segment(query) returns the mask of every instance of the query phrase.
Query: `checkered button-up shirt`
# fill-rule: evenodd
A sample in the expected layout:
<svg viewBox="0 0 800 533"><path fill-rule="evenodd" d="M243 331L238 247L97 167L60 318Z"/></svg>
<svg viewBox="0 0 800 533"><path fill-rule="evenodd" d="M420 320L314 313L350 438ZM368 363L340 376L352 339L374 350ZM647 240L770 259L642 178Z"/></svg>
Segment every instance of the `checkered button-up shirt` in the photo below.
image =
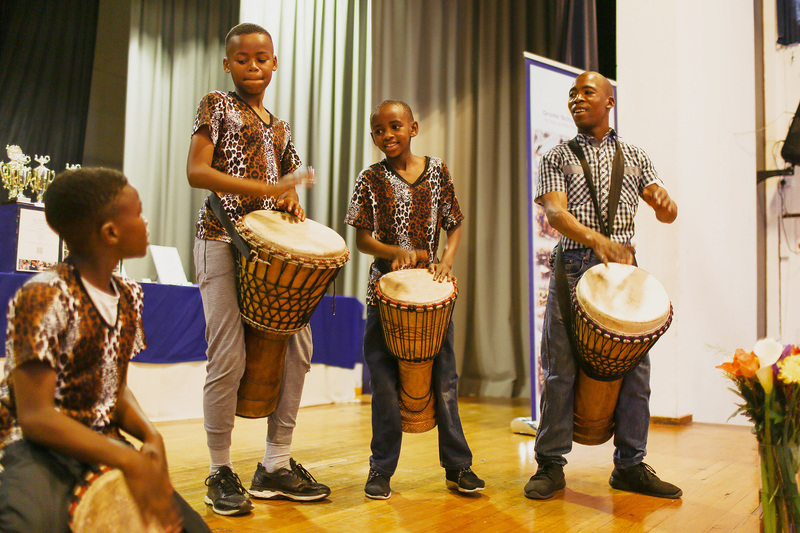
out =
<svg viewBox="0 0 800 533"><path fill-rule="evenodd" d="M644 151L619 139L615 131L611 128L600 143L590 135L578 134L577 138L587 160L597 192L602 216L606 224L612 166L618 139L624 156L624 171L619 203L611 236L613 241L629 245L634 234L634 219L638 206L639 198L646 187L653 183L663 185L650 159ZM579 159L564 142L546 152L540 159L536 195L537 199L550 192L559 191L566 193L568 201L568 209L580 223L595 231L601 231L584 173ZM574 249L586 246L563 236L561 240L564 249Z"/></svg>

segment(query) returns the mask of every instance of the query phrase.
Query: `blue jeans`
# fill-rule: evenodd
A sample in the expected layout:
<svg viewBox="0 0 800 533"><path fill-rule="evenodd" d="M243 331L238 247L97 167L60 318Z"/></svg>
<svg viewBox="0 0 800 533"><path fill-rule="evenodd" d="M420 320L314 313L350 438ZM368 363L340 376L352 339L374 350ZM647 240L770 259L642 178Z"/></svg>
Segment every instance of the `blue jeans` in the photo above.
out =
<svg viewBox="0 0 800 533"><path fill-rule="evenodd" d="M541 415L535 442L535 456L538 463L555 462L563 465L567 462L564 457L572 448L574 386L577 369L561 314L556 291L555 271L551 276L544 320L541 344L541 355L544 383L540 404ZM629 468L642 462L645 456L650 416L649 408L650 386L650 361L648 352L637 367L624 376L614 415L615 420L614 441L615 449L613 457L615 466L621 468ZM599 263L592 249L564 250L564 262L570 291L589 267Z"/></svg>
<svg viewBox="0 0 800 533"><path fill-rule="evenodd" d="M372 433L370 466L379 472L390 477L395 473L400 453L402 434L398 393L399 373L397 359L392 355L385 342L377 306L369 305L367 311L364 339L364 357L370 372L370 385L372 389ZM465 439L458 411L456 359L453 349L454 327L451 319L446 338L432 365L432 385L436 401L436 414L438 434L440 465L446 469L457 469L470 467L472 463L472 454Z"/></svg>

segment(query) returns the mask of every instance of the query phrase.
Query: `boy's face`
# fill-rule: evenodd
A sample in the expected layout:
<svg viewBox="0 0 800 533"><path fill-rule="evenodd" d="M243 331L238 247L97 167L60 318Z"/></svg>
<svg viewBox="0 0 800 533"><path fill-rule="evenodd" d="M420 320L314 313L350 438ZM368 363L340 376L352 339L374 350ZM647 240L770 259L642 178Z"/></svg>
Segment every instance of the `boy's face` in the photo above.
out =
<svg viewBox="0 0 800 533"><path fill-rule="evenodd" d="M237 90L246 95L260 95L265 91L271 80L272 74L277 68L277 58L274 54L272 39L267 35L259 33L237 35L232 37L226 49L226 56L223 60L224 71L230 73Z"/></svg>
<svg viewBox="0 0 800 533"><path fill-rule="evenodd" d="M114 207L114 215L110 221L117 231L118 245L122 258L143 257L147 251L149 233L147 227L147 222L142 215L142 206L137 190L130 185L126 185L117 197Z"/></svg>
<svg viewBox="0 0 800 533"><path fill-rule="evenodd" d="M403 107L397 104L388 104L380 107L375 113L371 120L371 137L375 145L388 157L396 157L410 150L410 140L418 134L418 125Z"/></svg>

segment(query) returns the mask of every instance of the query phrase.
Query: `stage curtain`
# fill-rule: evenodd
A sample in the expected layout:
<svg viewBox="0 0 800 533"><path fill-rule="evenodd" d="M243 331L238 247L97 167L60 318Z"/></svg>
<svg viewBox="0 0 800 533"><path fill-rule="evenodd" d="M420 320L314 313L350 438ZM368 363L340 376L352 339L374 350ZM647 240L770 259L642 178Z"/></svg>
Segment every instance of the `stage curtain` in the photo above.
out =
<svg viewBox="0 0 800 533"><path fill-rule="evenodd" d="M456 0L448 2L411 2L403 0L376 0L373 4L373 104L387 98L405 99L412 107L421 130L412 143L414 153L440 156L449 166L455 182L457 196L466 215L463 239L457 254L454 270L459 282L459 297L455 307L456 351L459 361L461 394L489 396L530 396L529 364L528 209L524 51L529 51L584 68L597 68L596 31L593 26L594 2L556 1L542 2L475 0Z"/></svg>
<svg viewBox="0 0 800 533"><path fill-rule="evenodd" d="M224 38L228 31L238 20L238 3L225 0L132 0L128 68L124 171L139 192L149 224L150 243L176 247L179 251L188 279L194 280L192 251L197 213L208 191L192 189L186 179L186 164L193 123L198 103L203 95L212 90L229 90L233 88L230 78L223 70ZM126 273L135 277L155 277L150 264L133 260L126 262Z"/></svg>
<svg viewBox="0 0 800 533"><path fill-rule="evenodd" d="M290 124L295 145L303 163L314 167L317 173L317 183L311 190L299 191L300 198L309 218L332 228L345 238L352 254L350 260L339 273L334 290L340 294L365 298L368 272L372 258L359 253L355 246L355 230L343 223L358 172L375 159L369 134L371 67L371 47L370 0L333 1L329 0L243 0L240 5L240 21L260 24L271 33L278 59L278 68L265 95L265 107Z"/></svg>
<svg viewBox="0 0 800 533"><path fill-rule="evenodd" d="M8 0L0 3L0 148L3 161L8 161L6 145L18 145L31 159L30 166L35 169L39 165L32 159L37 155L49 155L51 159L47 167L58 172L62 171L67 163L78 164L82 162L97 24L98 0L90 0L79 2L53 2L42 0ZM7 198L6 192L0 185L0 200Z"/></svg>

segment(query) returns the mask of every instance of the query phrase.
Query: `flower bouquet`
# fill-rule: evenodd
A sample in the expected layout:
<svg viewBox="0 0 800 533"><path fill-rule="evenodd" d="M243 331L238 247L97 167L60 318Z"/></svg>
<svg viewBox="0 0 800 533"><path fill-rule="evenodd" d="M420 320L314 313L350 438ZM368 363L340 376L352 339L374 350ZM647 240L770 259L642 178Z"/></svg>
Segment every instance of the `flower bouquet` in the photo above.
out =
<svg viewBox="0 0 800 533"><path fill-rule="evenodd" d="M732 360L718 366L734 383L733 391L744 400L732 416L742 413L754 424L753 431L759 443L762 488L761 493L762 519L762 530L768 533L800 530L800 497L797 480L798 466L798 448L800 444L800 347L793 345L784 346L769 338L758 341L750 353L737 348Z"/></svg>

